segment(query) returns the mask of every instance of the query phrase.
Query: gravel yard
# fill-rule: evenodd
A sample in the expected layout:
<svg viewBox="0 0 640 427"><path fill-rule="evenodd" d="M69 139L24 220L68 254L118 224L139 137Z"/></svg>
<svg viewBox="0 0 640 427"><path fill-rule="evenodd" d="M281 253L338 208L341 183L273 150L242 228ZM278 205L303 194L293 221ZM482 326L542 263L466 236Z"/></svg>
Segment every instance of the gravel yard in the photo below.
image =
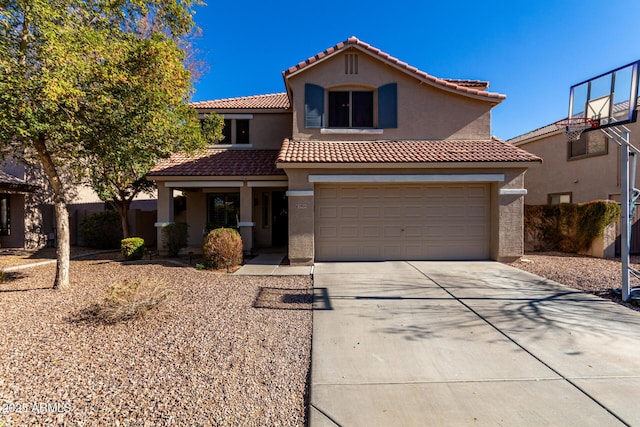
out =
<svg viewBox="0 0 640 427"><path fill-rule="evenodd" d="M635 310L640 311L639 305L622 302L621 298L612 293L612 289L621 287L621 264L619 259L604 259L556 252L540 253L528 253L522 259L508 264L515 267L563 284L572 288L578 289L616 302ZM631 256L631 266L640 270L640 257ZM637 281L632 276L631 285L638 286Z"/></svg>
<svg viewBox="0 0 640 427"><path fill-rule="evenodd" d="M307 277L240 277L149 261L126 264L107 259L92 259L71 262L72 287L64 292L47 289L53 283L54 265L48 265L6 274L4 283L0 283L0 426L46 425L125 426L271 425L300 426L305 424L307 374L310 364L311 325L311 279ZM170 295L159 307L141 318L112 324L87 320L78 314L97 301L102 301L109 285L133 278L144 278L160 282Z"/></svg>

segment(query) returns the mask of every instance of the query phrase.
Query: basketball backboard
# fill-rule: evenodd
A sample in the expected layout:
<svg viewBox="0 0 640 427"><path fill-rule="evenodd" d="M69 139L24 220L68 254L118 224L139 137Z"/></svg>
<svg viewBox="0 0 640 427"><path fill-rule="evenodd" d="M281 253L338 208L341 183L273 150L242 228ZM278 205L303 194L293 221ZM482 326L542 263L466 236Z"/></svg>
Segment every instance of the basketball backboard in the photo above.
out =
<svg viewBox="0 0 640 427"><path fill-rule="evenodd" d="M638 89L638 69L640 61L636 61L572 86L570 90L569 118L590 120L591 125L585 131L629 123L637 120ZM567 131L571 131L571 119Z"/></svg>

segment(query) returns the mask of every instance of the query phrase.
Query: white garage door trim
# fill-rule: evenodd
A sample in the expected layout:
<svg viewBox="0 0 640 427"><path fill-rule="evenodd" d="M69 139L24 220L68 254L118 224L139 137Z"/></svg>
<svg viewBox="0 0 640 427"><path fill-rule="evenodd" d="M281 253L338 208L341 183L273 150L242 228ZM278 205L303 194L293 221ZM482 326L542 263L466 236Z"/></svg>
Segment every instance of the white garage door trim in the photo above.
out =
<svg viewBox="0 0 640 427"><path fill-rule="evenodd" d="M441 259L453 260L490 259L491 199L489 182L455 183L320 183L315 185L315 239L316 261L398 260Z"/></svg>
<svg viewBox="0 0 640 427"><path fill-rule="evenodd" d="M426 174L400 175L396 174L392 175L376 175L369 174L365 175L309 175L309 182L314 183L453 183L476 182L503 182L505 178L503 174Z"/></svg>

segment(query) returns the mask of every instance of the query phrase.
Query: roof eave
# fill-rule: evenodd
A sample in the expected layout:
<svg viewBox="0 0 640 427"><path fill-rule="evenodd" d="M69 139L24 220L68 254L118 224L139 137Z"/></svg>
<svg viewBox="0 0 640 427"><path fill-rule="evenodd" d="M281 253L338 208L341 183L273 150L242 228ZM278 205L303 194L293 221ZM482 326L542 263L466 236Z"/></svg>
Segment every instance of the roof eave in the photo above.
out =
<svg viewBox="0 0 640 427"><path fill-rule="evenodd" d="M521 140L516 142L512 142L506 141L506 142L511 144L514 146L518 147L518 146L544 139L563 133L563 129L556 129L558 130L551 131L547 133L532 137Z"/></svg>
<svg viewBox="0 0 640 427"><path fill-rule="evenodd" d="M311 169L334 168L369 169L381 169L386 168L393 169L397 168L428 169L471 169L522 168L526 168L538 165L542 163L542 159L537 160L523 161L497 161L475 162L454 161L444 162L349 162L277 162L276 167L284 169Z"/></svg>

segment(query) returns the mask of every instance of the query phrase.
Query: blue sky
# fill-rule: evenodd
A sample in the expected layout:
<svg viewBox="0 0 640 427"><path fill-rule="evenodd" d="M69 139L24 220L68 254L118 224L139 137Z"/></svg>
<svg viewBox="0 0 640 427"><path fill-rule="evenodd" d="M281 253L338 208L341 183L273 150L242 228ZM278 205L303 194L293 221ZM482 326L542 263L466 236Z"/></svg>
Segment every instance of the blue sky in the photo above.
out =
<svg viewBox="0 0 640 427"><path fill-rule="evenodd" d="M567 115L569 86L640 58L640 4L637 0L581 1L566 0L516 1L507 2L503 0L442 2L420 1L344 1L326 0L321 2L272 0L268 1L217 2L210 0L208 6L197 8L196 21L203 34L196 42L199 58L207 63L207 71L195 85L194 101L282 92L284 88L281 72L352 35L436 77L487 80L491 82L490 90L508 95L507 99L493 110L492 134L507 139L563 118Z"/></svg>

